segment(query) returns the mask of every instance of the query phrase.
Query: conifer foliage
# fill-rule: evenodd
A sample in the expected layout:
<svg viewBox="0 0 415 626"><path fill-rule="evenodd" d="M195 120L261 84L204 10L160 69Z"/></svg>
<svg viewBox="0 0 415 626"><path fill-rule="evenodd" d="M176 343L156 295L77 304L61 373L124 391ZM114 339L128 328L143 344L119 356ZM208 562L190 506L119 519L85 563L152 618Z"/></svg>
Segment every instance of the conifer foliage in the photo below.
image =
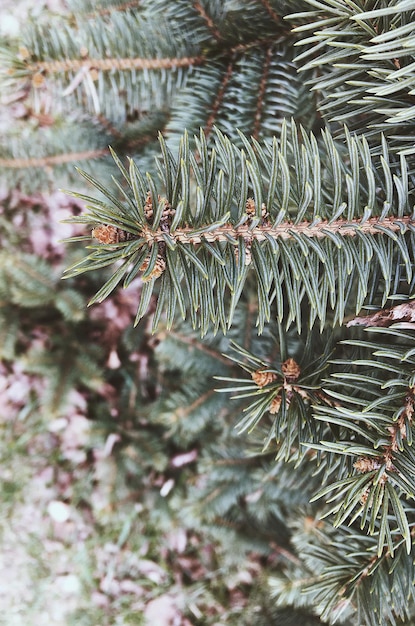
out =
<svg viewBox="0 0 415 626"><path fill-rule="evenodd" d="M414 431L415 391L414 259L415 239L415 5L409 0L291 0L144 0L137 2L71 0L67 13L50 24L30 25L24 41L9 43L2 53L3 86L29 101L34 122L28 135L10 138L0 163L21 186L49 181L68 163L82 165L71 194L86 204L86 210L68 221L84 225L85 231L69 241L88 241L88 255L80 253L65 275L75 286L89 272L101 282L89 304L114 297L114 289L136 287L136 333L147 318L158 341L157 359L180 370L178 387L161 394L150 411L155 424L166 426L178 447L198 445L210 477L190 495L187 516L222 539L267 555L278 554L263 583L275 624L291 623L289 608L306 612L311 622L369 625L415 623L414 587L415 475ZM217 419L237 427L239 437L220 430ZM210 430L205 450L197 437ZM4 272L19 272L5 263ZM49 288L50 307L56 301Z"/></svg>

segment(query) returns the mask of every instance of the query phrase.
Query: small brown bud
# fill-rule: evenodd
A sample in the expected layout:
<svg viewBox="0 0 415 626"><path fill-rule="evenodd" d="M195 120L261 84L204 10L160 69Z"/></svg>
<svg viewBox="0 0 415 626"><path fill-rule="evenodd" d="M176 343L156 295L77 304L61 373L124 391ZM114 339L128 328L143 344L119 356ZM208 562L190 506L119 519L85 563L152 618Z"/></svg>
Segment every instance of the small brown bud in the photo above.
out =
<svg viewBox="0 0 415 626"><path fill-rule="evenodd" d="M280 395L277 395L272 401L269 410L270 414L276 414L279 412L281 405L282 400Z"/></svg>
<svg viewBox="0 0 415 626"><path fill-rule="evenodd" d="M253 372L252 373L252 378L257 385L261 388L276 380L278 376L274 373L269 371L264 371L262 368Z"/></svg>
<svg viewBox="0 0 415 626"><path fill-rule="evenodd" d="M99 77L99 71L95 68L91 68L89 71L89 75L92 81L97 81Z"/></svg>
<svg viewBox="0 0 415 626"><path fill-rule="evenodd" d="M256 207L255 202L253 198L248 198L245 206L246 214L251 218L255 217L256 213ZM262 203L261 208L261 216L264 220L268 217L268 214L265 203Z"/></svg>
<svg viewBox="0 0 415 626"><path fill-rule="evenodd" d="M32 84L35 89L39 88L44 84L45 80L45 78L43 74L39 72L38 72L34 74L32 78Z"/></svg>
<svg viewBox="0 0 415 626"><path fill-rule="evenodd" d="M246 209L246 214L250 217L254 217L256 211L255 202L253 198L248 198L245 205Z"/></svg>
<svg viewBox="0 0 415 626"><path fill-rule="evenodd" d="M153 269L148 276L142 278L143 282L148 282L153 279L155 279L162 275L166 268L166 261L162 256L158 255ZM148 256L143 262L140 267L140 271L145 272L149 266L150 257Z"/></svg>
<svg viewBox="0 0 415 626"><path fill-rule="evenodd" d="M297 380L300 375L301 371L299 366L293 358L289 358L282 363L281 368L283 374L288 381L293 381Z"/></svg>
<svg viewBox="0 0 415 626"><path fill-rule="evenodd" d="M152 193L148 192L144 208L144 212L147 219L147 220L151 222L153 215L153 207L152 203L151 194Z"/></svg>
<svg viewBox="0 0 415 626"><path fill-rule="evenodd" d="M376 469L380 467L379 459L375 458L369 458L361 457L353 464L354 468L360 473L367 473Z"/></svg>
<svg viewBox="0 0 415 626"><path fill-rule="evenodd" d="M125 241L129 240L129 233L126 232L112 225L99 225L92 230L92 235L95 239L101 243L106 244L114 244Z"/></svg>
<svg viewBox="0 0 415 626"><path fill-rule="evenodd" d="M29 51L25 46L21 46L20 48L19 46L19 56L22 60L26 60L31 56Z"/></svg>
<svg viewBox="0 0 415 626"><path fill-rule="evenodd" d="M370 494L370 490L368 487L362 494L360 498L360 500L361 504L365 505L367 501Z"/></svg>

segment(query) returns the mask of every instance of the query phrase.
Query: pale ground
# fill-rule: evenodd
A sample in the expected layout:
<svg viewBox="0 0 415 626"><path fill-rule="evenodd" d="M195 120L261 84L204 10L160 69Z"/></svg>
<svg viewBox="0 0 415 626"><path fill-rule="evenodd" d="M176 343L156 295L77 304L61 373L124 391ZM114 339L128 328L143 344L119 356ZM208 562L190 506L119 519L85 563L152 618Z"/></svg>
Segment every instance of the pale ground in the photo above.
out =
<svg viewBox="0 0 415 626"><path fill-rule="evenodd" d="M0 505L0 626L66 626L68 615L80 605L81 583L79 572L80 551L88 551L85 541L91 531L76 512L63 502L59 487L53 484L52 468L35 459L19 456L18 450L8 455L6 448L9 442L3 440L0 450L0 481L3 486ZM59 12L64 4L59 0L0 0L0 36L17 36L29 12L39 15L46 9ZM18 401L19 389L7 387L7 381L0 381L0 436L7 432L8 426L2 414L2 406L8 392ZM8 110L0 108L0 133L9 122ZM71 542L76 537L78 541L77 549L73 549ZM104 597L95 600L105 602ZM8 489L17 490L7 494Z"/></svg>

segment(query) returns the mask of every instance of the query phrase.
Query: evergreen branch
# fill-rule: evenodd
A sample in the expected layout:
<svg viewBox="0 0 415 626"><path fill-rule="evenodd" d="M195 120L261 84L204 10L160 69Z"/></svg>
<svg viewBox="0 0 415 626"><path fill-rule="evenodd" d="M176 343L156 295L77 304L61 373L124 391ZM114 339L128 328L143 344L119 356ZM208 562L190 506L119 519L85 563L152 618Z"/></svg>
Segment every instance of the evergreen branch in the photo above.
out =
<svg viewBox="0 0 415 626"><path fill-rule="evenodd" d="M203 19L212 35L217 41L221 41L223 38L220 32L212 19L208 14L205 9L198 1L197 1L193 3L194 9L198 12Z"/></svg>
<svg viewBox="0 0 415 626"><path fill-rule="evenodd" d="M234 138L236 128L248 135L254 132L257 139L270 138L275 135L279 135L284 118L293 118L309 129L314 123L315 107L314 96L306 87L302 77L298 76L298 68L293 61L293 51L287 39L282 40L278 35L270 40L265 38L251 48L252 43L234 46L231 52L224 50L224 56L216 56L198 71L188 77L186 87L178 93L173 106L171 124L166 128L170 141L177 136L177 143L185 127L190 134L198 132L200 127L204 127L208 136L214 124L224 132ZM244 106L237 104L243 96Z"/></svg>
<svg viewBox="0 0 415 626"><path fill-rule="evenodd" d="M288 19L305 21L293 31L306 34L311 29L314 34L298 42L306 48L298 57L296 61L303 61L301 70L321 68L308 82L312 89L322 94L322 100L319 107L322 114L330 120L347 123L350 129L365 134L374 141L378 141L380 130L393 138L397 149L404 149L409 145L413 129L413 112L415 104L413 90L415 83L412 69L415 50L413 43L413 5L398 3L385 9L377 9L375 3L351 3L345 0L335 3L324 1L317 3L306 0L311 7L308 13L288 16ZM363 12L359 9L369 9Z"/></svg>
<svg viewBox="0 0 415 626"><path fill-rule="evenodd" d="M35 158L16 158L12 159L0 158L0 167L12 169L43 168L70 163L100 158L100 157L109 155L108 149L103 149L99 150L91 150L87 151L61 154Z"/></svg>
<svg viewBox="0 0 415 626"><path fill-rule="evenodd" d="M271 586L279 603L293 604L289 599L292 594L292 584L304 580L299 601L303 605L312 606L325 622L334 619L350 619L346 623L373 626L388 624L395 626L410 619L411 607L414 596L414 575L413 554L408 555L402 542L397 542L395 557L391 556L387 550L378 558L375 552L375 539L366 537L362 531L355 527L340 526L334 530L327 525L319 522L320 532L311 533L294 521L294 529L293 542L305 563L301 569L290 567L284 577L271 579ZM311 573L315 574L308 584L306 575ZM403 569L396 566L398 561ZM402 571L406 572L402 579Z"/></svg>
<svg viewBox="0 0 415 626"><path fill-rule="evenodd" d="M66 277L96 270L100 275L80 283L87 293L105 273L104 283L89 303L102 301L120 284L138 295L136 324L150 308L150 322L133 338L133 329L122 331L123 319L130 319L131 296L114 298L121 317L105 328L102 342L93 324L91 350L78 339L90 333L79 290L58 289L47 262L19 251L44 245L33 229L41 213L24 210L23 227L13 199L0 218L6 251L0 255L0 312L4 358L12 359L30 343L30 315L43 320L32 350L23 358L24 368L49 380L43 404L48 411L63 416L65 396L79 384L95 390L104 383L98 365L107 358L99 346L119 344L122 364L114 376L128 423L150 427L157 447L127 427L128 434L148 457L145 466L167 473L186 463L193 487L189 500L205 505L204 515L179 513L187 528L197 531L197 523L222 527L222 539L234 538L230 559L245 559L248 548L276 560L277 572L286 567L284 582L275 584L276 603L306 607L323 621L376 626L414 620L415 454L415 212L414 125L415 61L414 0L136 0L67 0L72 14L31 25L19 52L3 51L2 87L11 87L20 125L14 137L9 133L0 154L0 169L17 184L53 180L75 159L93 160L94 169L107 167L106 148L110 135L121 180L105 172L82 173L98 197L74 193L87 204L85 214L70 219L93 231L87 254L68 270ZM298 616L280 610L260 613L248 605L241 620L293 623ZM135 374L147 360L158 363L157 374L142 395ZM130 148L140 150L140 170L132 159L126 164L122 157ZM252 431L249 443L227 432L239 420L239 432ZM186 460L171 459L159 442L165 438L172 454L184 450ZM156 129L169 138L169 147L160 136L161 152L154 161ZM149 329L162 328L154 344L142 340ZM184 480L166 510L177 510ZM52 123L52 106L68 124ZM335 134L321 128L322 116L329 120ZM214 394L212 377L227 385ZM87 111L96 113L92 123L81 124ZM316 491L324 506L308 505ZM47 334L56 317L60 321L54 335ZM282 17L298 25L293 35ZM293 51L296 42L303 47L296 60ZM30 235L22 249L22 228ZM211 331L203 345L195 338ZM86 234L67 241L86 241ZM128 453L128 472L135 459Z"/></svg>
<svg viewBox="0 0 415 626"><path fill-rule="evenodd" d="M56 61L46 61L33 63L27 65L27 71L35 76L44 72L51 74L70 72L82 72L101 71L105 72L118 71L126 71L137 70L141 71L150 70L170 70L180 68L186 68L202 64L206 60L204 56L200 56L175 58L122 58L68 59Z"/></svg>
<svg viewBox="0 0 415 626"><path fill-rule="evenodd" d="M205 124L204 131L207 137L211 134L213 128L216 122L217 116L223 101L225 91L228 85L232 75L234 71L234 62L232 59L229 63L221 81L217 90L217 94L215 100L212 105L210 114Z"/></svg>
<svg viewBox="0 0 415 626"><path fill-rule="evenodd" d="M33 28L32 36L18 53L7 50L2 52L5 61L3 73L3 85L14 91L19 86L29 91L35 109L40 109L45 93L56 96L53 100L60 109L67 108L74 102L96 114L103 112L110 119L124 122L128 113L165 108L167 100L177 86L181 84L194 66L205 63L206 57L197 41L192 38L185 38L176 25L168 24L162 16L156 23L146 12L118 12L113 12L111 24L102 16L80 22L77 28L65 23L52 35L41 26ZM126 42L124 34L128 31L135 33ZM108 88L112 93L112 98L108 98ZM152 75L150 82L148 72Z"/></svg>
<svg viewBox="0 0 415 626"><path fill-rule="evenodd" d="M232 399L250 398L250 402L243 410L244 415L237 426L239 432L252 432L266 416L269 427L264 438L263 451L267 450L273 441L277 446L276 460L301 462L309 453L307 446L311 442L319 442L326 432L326 425L318 424L313 417L311 408L313 404L323 404L329 406L334 406L333 400L321 389L321 380L328 367L328 360L333 344L333 336L325 336L322 340L323 347L310 335L304 343L302 353L297 349L294 357L290 355L282 361L275 363L270 363L257 357L251 353L236 345L232 346L237 355L228 357L249 373L251 380L216 376L220 380L230 383L229 387L218 389L219 392L233 393ZM289 344L289 335L281 330L280 335L281 344ZM317 359L315 354L321 354Z"/></svg>
<svg viewBox="0 0 415 626"><path fill-rule="evenodd" d="M64 171L70 179L76 174L73 165L82 163L93 164L105 177L112 166L112 161L107 158L110 154L107 148L109 137L101 126L101 136L97 135L97 122L77 119L74 127L75 119L53 120L51 125L35 129L27 136L17 128L13 134L7 135L3 148L0 152L0 165L3 176L7 176L8 182L12 178L15 185L32 191L42 189L49 188L53 176L56 180ZM36 169L36 178L31 174ZM74 143L78 149L74 151Z"/></svg>
<svg viewBox="0 0 415 626"><path fill-rule="evenodd" d="M144 281L151 282L143 293L149 299L155 278L162 276L161 290L155 320L159 319L164 301L169 302L169 325L177 303L184 317L189 297L191 320L206 331L210 317L225 330L230 324L250 268L257 277L259 305L258 321L260 328L270 319L272 302L276 303L279 321L289 305L288 326L295 318L300 325L301 316L300 303L306 297L310 304L310 324L317 318L325 323L328 301L334 312L332 323L341 322L349 305L359 311L367 296L371 280L379 272L385 282L383 303L390 292L393 267L397 267L398 282L411 282L414 228L412 211L399 190L408 186L407 170L402 156L400 170L392 177L387 152L380 158L382 170L377 169L377 157L371 157L361 140L346 136L351 168L340 164L340 156L330 135L325 133L325 145L332 161L332 171L321 177L320 156L313 136L303 133L303 144L293 125L289 143L285 130L280 141L263 147L253 139L253 146L242 136L244 150L239 150L220 133L216 132L216 149L209 156L204 135L198 140L199 164L190 151L187 136L183 139L176 162L162 141L163 159L159 172L164 182L166 197L160 195L151 177L144 178L132 162L129 175L121 165L131 195L125 194L126 206L115 200L116 212L90 198L92 213L81 220L103 225L104 231L94 230L95 237L103 245L69 272L74 275L111 260L111 251L106 245L114 245L114 260L123 255L125 273L131 256L138 259L128 274L127 285L141 269ZM113 204L115 198L100 183L86 176ZM196 201L191 200L190 176L196 181ZM221 305L215 313L211 297L219 298ZM333 203L329 205L322 200L334 191ZM362 173L369 183L366 191L361 188ZM224 306L228 289L230 298L227 313ZM141 305L137 320L145 312ZM390 183L395 182L396 195Z"/></svg>
<svg viewBox="0 0 415 626"><path fill-rule="evenodd" d="M415 457L412 449L414 426L413 420L415 401L413 391L414 333L396 328L369 328L370 332L382 335L390 342L348 340L344 343L372 353L371 358L352 359L349 365L365 369L357 376L346 371L334 373L326 392L342 404L333 408L322 405L314 409L317 420L328 420L341 426L341 435L337 442L322 442L321 449L337 454L354 457L353 472L331 484L327 484L314 498L320 498L332 493L329 502L336 502L329 511L336 514L336 523L341 524L348 518L361 520L361 528L366 526L367 532L377 537L379 557L386 547L391 555L394 551L392 519L405 541L408 554L412 547L410 518L411 512L406 502L415 496L415 482L412 477L415 469ZM378 395L382 388L386 393ZM388 516L393 509L394 516Z"/></svg>
<svg viewBox="0 0 415 626"><path fill-rule="evenodd" d="M267 86L267 82L269 71L272 55L272 49L273 48L269 47L266 52L262 76L260 81L258 94L257 105L254 122L253 138L258 139L260 130L261 124L262 113L264 105L264 97L266 90Z"/></svg>
<svg viewBox="0 0 415 626"><path fill-rule="evenodd" d="M281 16L277 14L272 7L269 0L260 0L261 4L262 4L272 20L279 24L280 24L281 20Z"/></svg>
<svg viewBox="0 0 415 626"><path fill-rule="evenodd" d="M172 242L195 246L204 242L228 242L242 238L246 244L252 244L253 240L263 242L272 239L277 241L281 239L298 241L298 235L308 239L317 238L323 239L332 236L339 235L343 237L356 237L358 233L363 236L380 234L383 228L392 233L401 233L411 231L415 221L411 216L404 216L400 218L386 218L373 217L368 219L352 220L339 219L334 221L306 222L283 222L277 226L273 226L265 220L260 226L252 227L250 223L237 226L229 223L222 224L209 230L201 228L196 230L191 227L176 228L172 232L163 226L155 231L150 227L144 227L139 233L151 247L156 242L164 242L167 234ZM247 198L252 210L256 212L256 206L252 199Z"/></svg>

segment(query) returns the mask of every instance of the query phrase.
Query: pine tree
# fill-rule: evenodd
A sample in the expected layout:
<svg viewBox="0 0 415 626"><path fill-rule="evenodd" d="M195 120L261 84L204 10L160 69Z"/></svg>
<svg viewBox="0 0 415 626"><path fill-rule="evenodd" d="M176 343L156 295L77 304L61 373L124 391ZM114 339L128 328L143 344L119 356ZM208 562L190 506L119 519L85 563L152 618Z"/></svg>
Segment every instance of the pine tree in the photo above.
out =
<svg viewBox="0 0 415 626"><path fill-rule="evenodd" d="M30 100L34 122L26 137L10 137L0 163L5 171L13 170L20 185L44 184L70 163L87 162L81 171L86 188L72 193L87 204L87 211L71 220L93 230L88 256L80 256L66 273L74 285L86 271L106 278L89 303L101 303L117 288L139 283L136 325L147 315L156 338L159 363L178 375L176 388L168 388L150 408L153 423L168 430L178 447L205 446L209 480L192 493L182 523L207 527L244 558L248 548L278 560L263 586L270 612L267 623L291 623L289 607L306 612L311 622L369 625L415 623L414 589L415 459L412 443L414 430L414 258L415 4L409 0L285 0L160 0L88 2L71 0L69 12L50 23L31 25L24 39L3 50L3 85ZM214 449L220 421L235 424L239 435L226 434L227 448ZM41 122L46 111L52 117L46 128ZM113 163L105 147L110 142Z"/></svg>

